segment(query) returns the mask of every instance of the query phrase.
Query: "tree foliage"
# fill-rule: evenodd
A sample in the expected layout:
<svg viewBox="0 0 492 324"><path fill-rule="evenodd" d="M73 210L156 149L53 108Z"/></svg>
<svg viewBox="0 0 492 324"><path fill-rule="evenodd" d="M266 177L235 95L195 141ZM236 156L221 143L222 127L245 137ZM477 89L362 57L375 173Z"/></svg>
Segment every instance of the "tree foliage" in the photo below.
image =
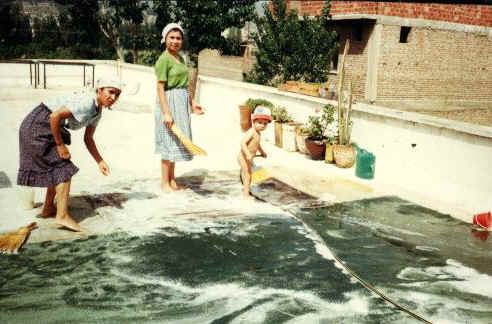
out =
<svg viewBox="0 0 492 324"><path fill-rule="evenodd" d="M22 57L107 59L115 57L115 53L121 59L127 59L136 63L153 64L164 47L160 44L162 27L171 22L179 22L185 30L184 50L190 52L192 59L197 58L199 51L205 48L218 49L225 54L236 53L240 50L239 44L225 38L222 34L227 28L244 26L245 22L252 20L255 14L254 6L255 0L106 0L52 0L57 3L58 14L51 16L31 17L31 26L28 16L23 15L18 7L0 6L0 53L9 53L9 57ZM155 21L144 21L145 10L152 10L158 16ZM31 29L35 35L31 38Z"/></svg>
<svg viewBox="0 0 492 324"><path fill-rule="evenodd" d="M121 45L120 28L124 23L138 25L143 22L143 12L148 6L145 1L125 0L99 0L99 10L97 14L97 20L101 30L111 43L121 60L124 60L123 48Z"/></svg>
<svg viewBox="0 0 492 324"><path fill-rule="evenodd" d="M18 48L27 44L32 41L32 34L29 25L29 18L21 12L20 7L16 4L9 4L0 7L0 58L3 59L9 58L17 56Z"/></svg>
<svg viewBox="0 0 492 324"><path fill-rule="evenodd" d="M337 36L335 32L326 30L326 24L329 19L329 12L330 6L329 1L325 1L325 7L319 17L311 18L305 15L300 19L295 10L287 11L285 0L272 0L272 11L265 7L265 17L258 17L255 21L258 31L253 37L257 46L256 57L256 62L252 70L247 76L248 81L261 84L274 85L290 80L299 80L309 82L322 82L326 81L330 66L331 58L338 49Z"/></svg>
<svg viewBox="0 0 492 324"><path fill-rule="evenodd" d="M172 1L166 0L156 0L158 19L157 23L162 27L166 25L162 21L166 20L166 23L171 21L180 22L186 33L185 42L186 40L185 48L190 52L192 59L196 62L198 54L201 50L206 48L219 49L227 54L232 51L232 43L221 34L230 27L236 27L240 28L244 26L246 22L254 20L255 14L255 9L254 4L257 0L201 0L203 1L189 0Z"/></svg>

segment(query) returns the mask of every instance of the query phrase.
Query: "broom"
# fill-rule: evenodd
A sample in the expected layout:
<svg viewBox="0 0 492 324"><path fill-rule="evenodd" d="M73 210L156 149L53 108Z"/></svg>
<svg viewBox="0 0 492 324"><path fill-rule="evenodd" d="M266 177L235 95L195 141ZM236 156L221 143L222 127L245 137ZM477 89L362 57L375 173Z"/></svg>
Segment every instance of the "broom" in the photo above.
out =
<svg viewBox="0 0 492 324"><path fill-rule="evenodd" d="M171 126L171 130L182 143L186 148L188 151L194 155L207 155L207 153L202 149L196 145L191 142L185 135L183 135L179 128L174 124Z"/></svg>
<svg viewBox="0 0 492 324"><path fill-rule="evenodd" d="M17 254L19 250L23 244L27 239L29 235L32 230L37 228L37 225L34 221L25 227L21 227L15 232L8 233L0 236L0 252L10 254Z"/></svg>

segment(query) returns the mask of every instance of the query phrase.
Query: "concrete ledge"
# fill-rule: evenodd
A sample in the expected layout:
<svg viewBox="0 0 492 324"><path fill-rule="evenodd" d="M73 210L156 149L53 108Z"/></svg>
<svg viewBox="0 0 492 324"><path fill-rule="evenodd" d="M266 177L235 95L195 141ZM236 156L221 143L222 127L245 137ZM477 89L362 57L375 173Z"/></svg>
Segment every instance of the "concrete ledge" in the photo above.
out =
<svg viewBox="0 0 492 324"><path fill-rule="evenodd" d="M361 14L342 14L332 16L332 21L347 20L372 20L378 23L386 25L407 26L421 28L429 28L455 31L469 33L475 33L487 35L487 36L492 38L492 28L448 22L442 21L437 21L426 19L407 18L381 15Z"/></svg>

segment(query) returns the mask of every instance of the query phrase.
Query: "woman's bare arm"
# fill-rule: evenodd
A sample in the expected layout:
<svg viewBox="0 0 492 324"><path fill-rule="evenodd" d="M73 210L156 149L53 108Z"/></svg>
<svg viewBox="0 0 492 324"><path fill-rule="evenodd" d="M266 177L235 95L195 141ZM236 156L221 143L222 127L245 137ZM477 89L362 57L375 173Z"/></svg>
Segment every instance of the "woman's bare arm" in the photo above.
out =
<svg viewBox="0 0 492 324"><path fill-rule="evenodd" d="M161 81L158 81L157 86L158 95L160 100L161 111L163 115L163 121L166 125L166 126L170 128L173 124L173 120L168 103L167 102L165 91L165 82Z"/></svg>
<svg viewBox="0 0 492 324"><path fill-rule="evenodd" d="M110 171L109 172L109 167L103 159L100 154L95 143L94 139L94 135L96 128L95 126L90 125L86 127L84 135L84 141L87 148L89 152L96 162L97 163L100 170L104 175L108 175Z"/></svg>
<svg viewBox="0 0 492 324"><path fill-rule="evenodd" d="M54 139L59 156L63 159L70 159L71 155L68 149L63 141L61 134L61 124L63 120L68 118L72 116L71 112L67 107L63 107L50 114L50 126Z"/></svg>

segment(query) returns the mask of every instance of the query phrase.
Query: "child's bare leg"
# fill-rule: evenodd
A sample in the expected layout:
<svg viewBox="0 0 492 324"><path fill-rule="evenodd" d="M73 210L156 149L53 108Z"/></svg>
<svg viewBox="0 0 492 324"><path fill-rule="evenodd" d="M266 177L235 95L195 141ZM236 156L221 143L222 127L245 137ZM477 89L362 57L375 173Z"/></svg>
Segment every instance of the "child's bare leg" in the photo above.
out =
<svg viewBox="0 0 492 324"><path fill-rule="evenodd" d="M238 158L238 161L240 165L243 184L243 197L247 199L256 199L250 194L251 174L251 163L250 163L246 160L242 154L240 154Z"/></svg>
<svg viewBox="0 0 492 324"><path fill-rule="evenodd" d="M171 161L167 160L161 160L161 188L164 193L168 193L172 191L173 190L171 187L170 183Z"/></svg>
<svg viewBox="0 0 492 324"><path fill-rule="evenodd" d="M169 182L172 189L177 191L180 190L186 189L186 187L181 185L179 185L176 183L175 174L175 163L171 163L170 172L170 180Z"/></svg>
<svg viewBox="0 0 492 324"><path fill-rule="evenodd" d="M56 191L55 186L49 186L47 189L45 200L42 211L40 217L45 218L54 217L56 213L56 208L54 205L54 200L56 193Z"/></svg>
<svg viewBox="0 0 492 324"><path fill-rule="evenodd" d="M68 213L68 208L70 188L71 180L67 181L56 186L57 203L57 211L55 219L55 224L66 227L74 231L82 231L81 227L78 224Z"/></svg>

